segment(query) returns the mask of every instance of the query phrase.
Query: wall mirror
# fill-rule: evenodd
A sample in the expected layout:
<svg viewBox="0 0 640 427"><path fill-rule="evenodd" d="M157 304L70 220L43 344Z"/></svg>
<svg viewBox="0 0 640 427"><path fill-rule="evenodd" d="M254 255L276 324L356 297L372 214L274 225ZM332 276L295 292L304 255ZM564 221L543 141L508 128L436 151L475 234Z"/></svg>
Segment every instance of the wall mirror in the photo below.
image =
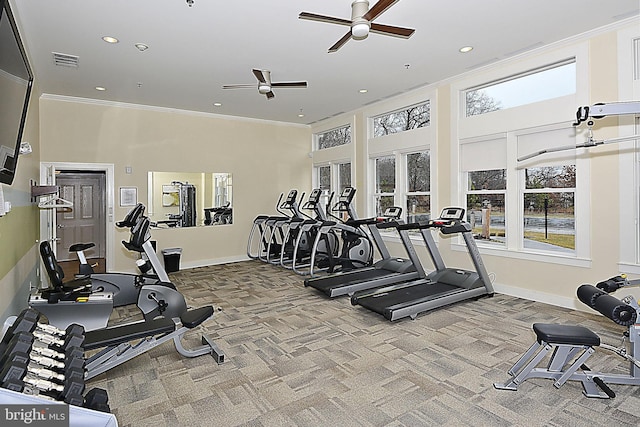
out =
<svg viewBox="0 0 640 427"><path fill-rule="evenodd" d="M156 227L167 228L177 228L231 224L233 220L232 199L232 173L198 173L176 172L148 172L148 198L147 215Z"/></svg>

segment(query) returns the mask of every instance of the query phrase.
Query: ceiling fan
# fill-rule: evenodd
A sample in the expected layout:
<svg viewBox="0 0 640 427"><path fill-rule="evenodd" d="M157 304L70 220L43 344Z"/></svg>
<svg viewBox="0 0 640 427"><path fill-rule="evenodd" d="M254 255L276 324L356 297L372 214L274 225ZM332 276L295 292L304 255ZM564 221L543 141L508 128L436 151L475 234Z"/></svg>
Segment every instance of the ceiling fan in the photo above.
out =
<svg viewBox="0 0 640 427"><path fill-rule="evenodd" d="M352 10L352 15L351 20L344 19L304 12L300 13L298 18L328 23L350 26L352 28L341 39L328 49L329 53L335 52L347 42L351 38L358 40L362 40L366 38L370 32L404 38L409 38L416 30L405 28L375 23L371 22L393 5L400 0L380 0L369 10L369 0L356 0L351 4Z"/></svg>
<svg viewBox="0 0 640 427"><path fill-rule="evenodd" d="M257 87L260 94L266 95L267 99L272 99L276 95L272 92L272 88L279 87L302 88L307 88L307 81L291 82L272 82L269 70L252 69L253 73L258 80ZM253 88L257 86L254 84L238 84L234 85L223 85L222 88L225 89L248 88Z"/></svg>

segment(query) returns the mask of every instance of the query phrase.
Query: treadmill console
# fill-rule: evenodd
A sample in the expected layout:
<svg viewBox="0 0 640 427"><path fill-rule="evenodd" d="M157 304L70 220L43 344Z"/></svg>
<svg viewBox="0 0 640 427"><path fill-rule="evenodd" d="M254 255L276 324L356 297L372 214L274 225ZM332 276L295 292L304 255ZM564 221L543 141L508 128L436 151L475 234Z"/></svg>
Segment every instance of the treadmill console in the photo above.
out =
<svg viewBox="0 0 640 427"><path fill-rule="evenodd" d="M393 206L388 208L387 208L383 214L383 218L384 217L388 219L399 219L402 213L402 207Z"/></svg>
<svg viewBox="0 0 640 427"><path fill-rule="evenodd" d="M439 219L443 220L452 221L463 221L465 213L465 208L455 207L450 207L442 210Z"/></svg>

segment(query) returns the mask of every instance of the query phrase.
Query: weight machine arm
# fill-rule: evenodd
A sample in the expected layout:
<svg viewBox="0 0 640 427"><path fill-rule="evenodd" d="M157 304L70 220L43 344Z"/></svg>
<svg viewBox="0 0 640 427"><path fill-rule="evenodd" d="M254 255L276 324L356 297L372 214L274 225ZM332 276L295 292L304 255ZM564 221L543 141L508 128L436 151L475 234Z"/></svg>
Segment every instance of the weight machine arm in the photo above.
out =
<svg viewBox="0 0 640 427"><path fill-rule="evenodd" d="M597 103L592 106L579 107L576 113L576 122L573 123L574 126L577 126L583 122L588 120L589 118L598 119L611 115L640 114L640 101L629 101L630 102L607 103L609 104L601 103Z"/></svg>
<svg viewBox="0 0 640 427"><path fill-rule="evenodd" d="M597 103L591 106L587 106L579 107L576 113L576 120L572 125L577 126L583 122L587 121L589 128L594 124L590 119L600 119L606 116L615 115L640 114L640 101L627 101L629 102L607 103ZM636 135L628 136L606 140L594 140L590 129L587 141L581 144L572 145L545 149L516 158L518 162L530 159L546 153L562 151L580 148L585 148L592 147L609 143L619 142L640 137L640 135Z"/></svg>

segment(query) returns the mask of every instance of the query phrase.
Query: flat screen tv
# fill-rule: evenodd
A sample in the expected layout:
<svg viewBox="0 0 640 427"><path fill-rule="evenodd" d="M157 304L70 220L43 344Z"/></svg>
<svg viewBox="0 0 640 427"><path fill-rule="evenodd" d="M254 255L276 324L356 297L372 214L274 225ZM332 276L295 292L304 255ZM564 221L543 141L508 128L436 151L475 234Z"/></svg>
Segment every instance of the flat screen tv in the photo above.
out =
<svg viewBox="0 0 640 427"><path fill-rule="evenodd" d="M33 76L18 31L8 0L0 0L0 183L12 185L17 165L33 80Z"/></svg>

